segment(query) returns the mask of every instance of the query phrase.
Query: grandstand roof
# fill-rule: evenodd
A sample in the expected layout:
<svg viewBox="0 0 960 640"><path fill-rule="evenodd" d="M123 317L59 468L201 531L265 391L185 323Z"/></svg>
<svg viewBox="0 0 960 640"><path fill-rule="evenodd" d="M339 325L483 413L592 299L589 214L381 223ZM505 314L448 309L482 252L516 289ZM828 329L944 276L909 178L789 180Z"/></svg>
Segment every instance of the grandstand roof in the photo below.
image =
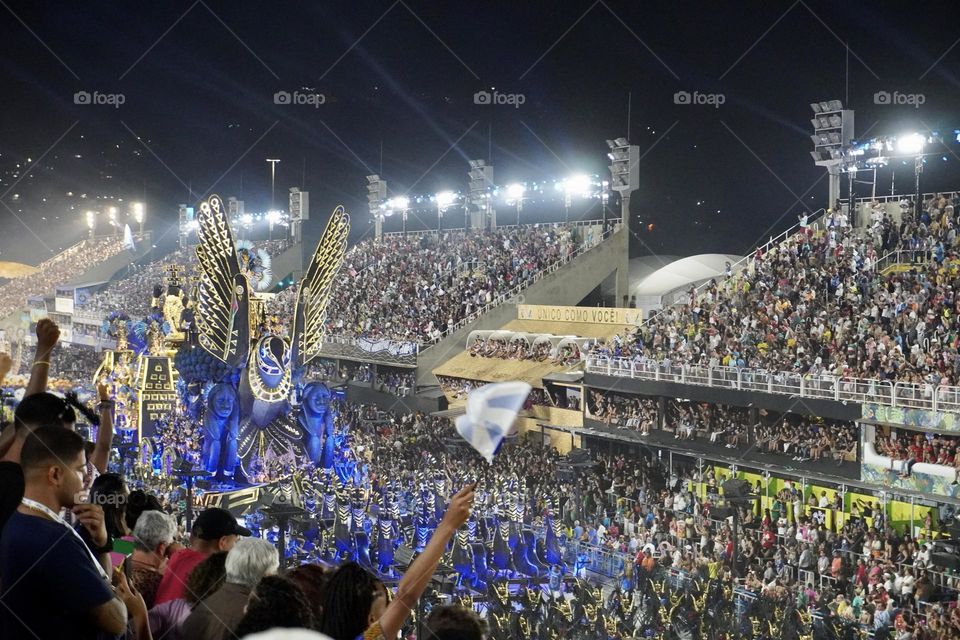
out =
<svg viewBox="0 0 960 640"><path fill-rule="evenodd" d="M736 263L742 256L727 254L700 254L676 260L657 269L635 286L632 293L639 296L660 296L665 295L677 289L708 280L724 273L726 262Z"/></svg>
<svg viewBox="0 0 960 640"><path fill-rule="evenodd" d="M650 275L662 267L678 260L681 257L673 255L648 255L630 259L628 269L630 283L634 289Z"/></svg>

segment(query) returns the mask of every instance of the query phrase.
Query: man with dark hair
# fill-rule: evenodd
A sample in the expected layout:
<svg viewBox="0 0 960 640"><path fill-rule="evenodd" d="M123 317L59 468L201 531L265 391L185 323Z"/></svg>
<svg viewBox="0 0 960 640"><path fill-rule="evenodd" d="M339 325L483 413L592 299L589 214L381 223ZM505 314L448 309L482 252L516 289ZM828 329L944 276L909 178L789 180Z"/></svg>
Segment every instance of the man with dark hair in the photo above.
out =
<svg viewBox="0 0 960 640"><path fill-rule="evenodd" d="M0 597L0 638L96 638L98 633L120 634L126 630L128 606L140 626L146 622L146 609L141 598L122 581L115 596L109 577L112 570L102 509L98 505L77 503L87 469L83 438L62 426L45 426L34 430L23 442L20 457L25 486L21 504L8 520L0 540L0 571L5 589ZM88 533L98 552L94 554L58 513L68 508Z"/></svg>
<svg viewBox="0 0 960 640"><path fill-rule="evenodd" d="M426 631L424 640L485 640L487 633L487 624L478 614L473 611L460 606L450 605L434 607L424 623Z"/></svg>

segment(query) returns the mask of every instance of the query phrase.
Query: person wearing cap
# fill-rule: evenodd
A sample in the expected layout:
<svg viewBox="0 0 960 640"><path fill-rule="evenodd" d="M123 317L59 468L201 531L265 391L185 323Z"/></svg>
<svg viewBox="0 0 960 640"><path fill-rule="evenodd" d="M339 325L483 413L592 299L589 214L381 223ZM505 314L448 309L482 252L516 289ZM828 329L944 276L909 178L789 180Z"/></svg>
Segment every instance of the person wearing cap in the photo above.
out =
<svg viewBox="0 0 960 640"><path fill-rule="evenodd" d="M236 543L239 536L251 536L250 530L240 526L229 512L220 508L209 508L199 514L193 524L189 548L182 549L174 554L170 559L156 593L155 600L156 605L184 597L189 574L198 564L210 554L219 551L230 551Z"/></svg>

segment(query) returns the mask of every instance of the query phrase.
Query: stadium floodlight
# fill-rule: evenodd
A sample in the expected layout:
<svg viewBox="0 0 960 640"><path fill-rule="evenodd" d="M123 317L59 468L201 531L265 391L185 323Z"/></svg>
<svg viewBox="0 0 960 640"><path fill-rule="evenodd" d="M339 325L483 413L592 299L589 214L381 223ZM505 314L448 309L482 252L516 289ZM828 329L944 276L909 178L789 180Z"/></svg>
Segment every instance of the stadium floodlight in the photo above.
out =
<svg viewBox="0 0 960 640"><path fill-rule="evenodd" d="M457 196L453 191L443 191L435 194L434 199L437 205L438 217L438 225L437 229L439 234L441 228L441 224L444 210L456 200Z"/></svg>
<svg viewBox="0 0 960 640"><path fill-rule="evenodd" d="M520 215L523 203L523 196L526 190L525 184L517 183L512 183L506 187L506 198L508 203L513 202L516 206L516 223L519 227L520 221Z"/></svg>
<svg viewBox="0 0 960 640"><path fill-rule="evenodd" d="M522 199L526 189L526 188L522 183L514 183L506 186L506 192L507 200L513 202Z"/></svg>
<svg viewBox="0 0 960 640"><path fill-rule="evenodd" d="M387 201L387 208L393 212L402 212L407 210L409 206L409 198L405 196L397 196Z"/></svg>
<svg viewBox="0 0 960 640"><path fill-rule="evenodd" d="M902 135L897 137L897 151L904 154L911 155L921 153L925 144L925 137L916 133Z"/></svg>
<svg viewBox="0 0 960 640"><path fill-rule="evenodd" d="M132 210L134 219L137 223L139 227L139 233L142 237L143 231L143 227L145 216L145 208L143 203L139 202L134 202L132 205Z"/></svg>
<svg viewBox="0 0 960 640"><path fill-rule="evenodd" d="M402 220L402 231L405 236L406 231L407 213L409 205L409 198L405 196L396 196L386 202L386 208L391 214L400 212Z"/></svg>
<svg viewBox="0 0 960 640"><path fill-rule="evenodd" d="M601 196L604 222L606 222L606 204L609 197L609 191L615 191L620 194L621 202L621 221L626 222L629 218L630 194L639 188L639 163L640 155L638 145L631 145L625 137L618 137L613 142L614 144L607 156L610 161L608 168L610 172L610 181L605 185L601 182Z"/></svg>
<svg viewBox="0 0 960 640"><path fill-rule="evenodd" d="M367 191L368 207L375 226L375 238L380 239L382 236L382 228L387 191L387 183L378 174L366 175L367 185Z"/></svg>
<svg viewBox="0 0 960 640"><path fill-rule="evenodd" d="M272 225L277 224L281 222L283 217L282 212L278 210L271 210L266 213L266 218L269 224Z"/></svg>
<svg viewBox="0 0 960 640"><path fill-rule="evenodd" d="M814 115L810 122L814 131L810 137L815 148L810 153L816 165L827 169L829 178L828 197L828 207L836 207L840 196L840 174L848 173L848 166L841 166L856 160L846 157L846 153L851 147L853 141L854 121L854 111L844 110L841 100L825 100L809 103ZM853 184L851 181L851 203Z"/></svg>
<svg viewBox="0 0 960 640"><path fill-rule="evenodd" d="M564 192L586 198L592 195L593 180L588 175L584 174L578 174L565 178L562 184Z"/></svg>
<svg viewBox="0 0 960 640"><path fill-rule="evenodd" d="M86 223L89 230L89 235L91 239L95 236L95 226L96 222L95 213L88 209L85 213L86 219Z"/></svg>
<svg viewBox="0 0 960 640"><path fill-rule="evenodd" d="M468 172L469 182L469 207L465 207L465 216L469 215L469 211L472 206L474 211L482 212L493 228L496 223L494 210L491 196L491 192L494 187L494 167L488 164L482 159L473 159L468 161L470 168ZM475 224L481 227L485 224L478 219Z"/></svg>
<svg viewBox="0 0 960 640"><path fill-rule="evenodd" d="M435 199L439 208L445 208L449 206L455 202L457 198L457 194L451 191L443 191L435 194Z"/></svg>
<svg viewBox="0 0 960 640"><path fill-rule="evenodd" d="M241 224L245 227L250 227L253 223L253 215L249 213L245 213L240 216L240 220Z"/></svg>

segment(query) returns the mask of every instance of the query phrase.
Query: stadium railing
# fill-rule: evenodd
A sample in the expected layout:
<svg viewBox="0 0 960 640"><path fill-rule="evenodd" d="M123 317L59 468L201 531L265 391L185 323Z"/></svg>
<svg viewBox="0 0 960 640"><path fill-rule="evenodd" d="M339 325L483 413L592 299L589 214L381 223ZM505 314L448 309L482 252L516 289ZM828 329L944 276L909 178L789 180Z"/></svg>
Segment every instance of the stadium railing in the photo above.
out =
<svg viewBox="0 0 960 640"><path fill-rule="evenodd" d="M582 557L588 570L609 578L615 578L623 572L626 565L633 562L633 555L617 551L597 545L576 541L572 541L567 547L567 556L565 560L571 564L575 564L578 558Z"/></svg>
<svg viewBox="0 0 960 640"><path fill-rule="evenodd" d="M792 395L805 398L858 402L910 409L920 409L932 411L960 412L960 387L927 383L892 382L884 380L839 377L827 374L810 375L791 372L774 372L758 369L691 365L645 359L611 358L597 354L587 356L585 371L596 374L740 390L748 390L776 394Z"/></svg>

